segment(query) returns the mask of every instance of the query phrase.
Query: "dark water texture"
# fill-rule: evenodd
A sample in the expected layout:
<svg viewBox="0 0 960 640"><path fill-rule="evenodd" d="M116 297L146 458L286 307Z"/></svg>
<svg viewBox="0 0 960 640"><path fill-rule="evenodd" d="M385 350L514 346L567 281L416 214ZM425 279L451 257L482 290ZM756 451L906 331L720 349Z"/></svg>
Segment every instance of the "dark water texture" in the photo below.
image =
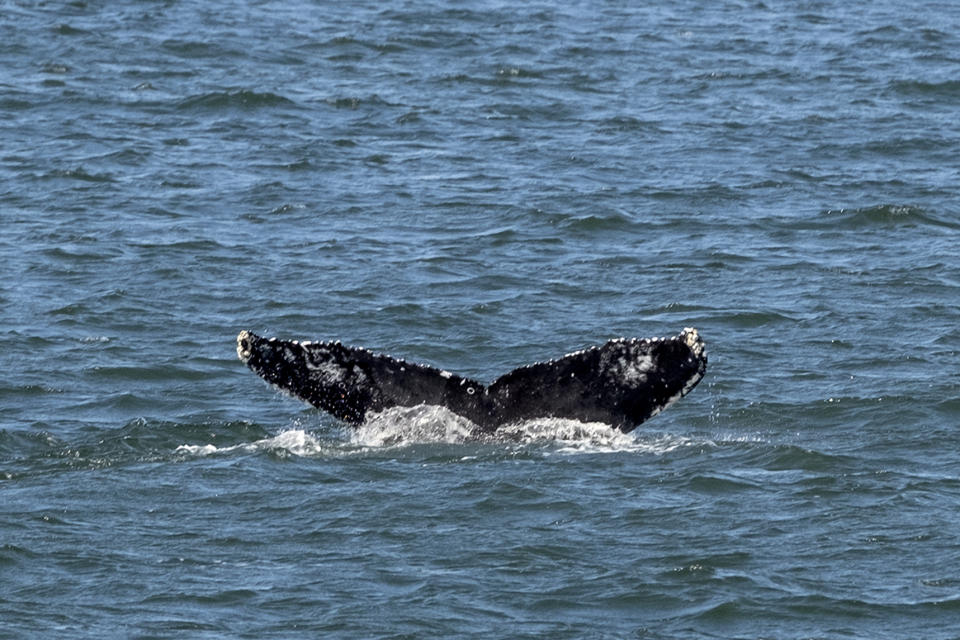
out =
<svg viewBox="0 0 960 640"><path fill-rule="evenodd" d="M90 2L0 3L0 638L429 638L960 638L960 480L958 473L960 251L960 11L954 3L836 2L514 3ZM690 396L628 437L603 427L546 421L523 426L499 439L470 441L454 418L428 410L381 416L358 433L266 387L236 360L233 340L241 328L289 338L339 339L489 380L513 367L619 336L670 335L697 326L711 353L707 378Z"/></svg>

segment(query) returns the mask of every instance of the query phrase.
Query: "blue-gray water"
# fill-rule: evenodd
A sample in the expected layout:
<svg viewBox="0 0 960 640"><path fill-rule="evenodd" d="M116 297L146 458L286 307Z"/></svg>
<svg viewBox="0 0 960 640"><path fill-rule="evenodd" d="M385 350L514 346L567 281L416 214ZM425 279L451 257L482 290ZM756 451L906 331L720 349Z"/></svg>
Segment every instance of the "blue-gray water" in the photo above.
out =
<svg viewBox="0 0 960 640"><path fill-rule="evenodd" d="M81 2L0 3L0 638L960 638L960 369L960 8L950 2L837 2L517 3ZM358 433L266 386L236 359L234 339L241 328L286 338L338 339L489 380L513 367L619 336L669 335L695 325L709 344L708 376L692 394L627 437L595 425L539 424L499 441L469 441L445 417L427 413L386 416Z"/></svg>

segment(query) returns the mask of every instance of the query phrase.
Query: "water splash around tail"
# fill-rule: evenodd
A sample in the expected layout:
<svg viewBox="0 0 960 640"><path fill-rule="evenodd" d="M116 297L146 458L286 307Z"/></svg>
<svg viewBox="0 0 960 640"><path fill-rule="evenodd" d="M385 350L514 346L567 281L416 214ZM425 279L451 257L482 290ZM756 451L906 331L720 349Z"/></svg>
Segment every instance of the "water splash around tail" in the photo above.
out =
<svg viewBox="0 0 960 640"><path fill-rule="evenodd" d="M272 437L260 439L252 442L219 447L213 444L183 445L176 448L175 453L193 457L265 452L281 456L292 455L302 457L340 457L354 454L405 450L426 445L493 448L498 451L508 450L515 453L519 450L544 454L614 453L618 452L663 454L688 446L701 445L705 442L678 435L633 432L625 433L607 424L556 418L543 418L506 425L493 433L483 433L472 422L439 406L420 405L415 407L397 407L370 415L362 426L318 434L299 424Z"/></svg>

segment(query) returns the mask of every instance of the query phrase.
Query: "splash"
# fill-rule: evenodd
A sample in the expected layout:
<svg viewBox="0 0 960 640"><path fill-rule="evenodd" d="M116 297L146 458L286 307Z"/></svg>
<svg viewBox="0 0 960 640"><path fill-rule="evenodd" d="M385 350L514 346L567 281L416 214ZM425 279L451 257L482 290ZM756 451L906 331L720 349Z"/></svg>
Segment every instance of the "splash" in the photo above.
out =
<svg viewBox="0 0 960 640"><path fill-rule="evenodd" d="M443 407L428 405L420 405L413 407L396 407L370 415L361 426L327 433L316 436L299 426L284 431L275 436L248 443L219 447L213 444L178 446L174 453L195 457L241 454L269 453L281 456L293 455L303 457L337 457L389 452L422 451L421 445L451 445L457 450L465 446L468 458L487 453L532 453L544 456L607 453L632 453L662 455L681 449L714 443L679 435L633 431L627 434L607 424L558 418L543 418L505 425L493 433L482 433L475 424Z"/></svg>
<svg viewBox="0 0 960 640"><path fill-rule="evenodd" d="M476 434L478 427L470 421L440 406L426 405L419 405L412 407L394 407L381 412L369 415L367 420L350 434L350 443L355 446L380 448L408 444L438 443L457 444L478 441Z"/></svg>
<svg viewBox="0 0 960 640"><path fill-rule="evenodd" d="M393 408L369 416L364 424L350 433L350 444L357 447L379 449L421 444L476 444L540 449L544 453L574 454L579 453L628 452L662 454L697 443L688 438L670 435L642 436L636 432L625 433L609 425L598 422L587 423L563 418L543 418L505 425L493 433L480 433L477 425L441 406L419 405L415 407Z"/></svg>

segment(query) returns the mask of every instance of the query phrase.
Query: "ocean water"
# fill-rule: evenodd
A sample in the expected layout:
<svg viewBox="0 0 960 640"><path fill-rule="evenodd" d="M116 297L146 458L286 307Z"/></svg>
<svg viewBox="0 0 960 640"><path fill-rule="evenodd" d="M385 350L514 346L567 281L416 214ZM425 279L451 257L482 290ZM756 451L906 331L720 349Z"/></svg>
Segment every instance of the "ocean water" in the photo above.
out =
<svg viewBox="0 0 960 640"><path fill-rule="evenodd" d="M743 1L654 3L227 2L78 0L0 4L0 638L959 638L960 629L960 7L948 2ZM689 396L627 436L602 425L543 420L477 441L454 415L424 407L379 415L358 431L269 388L237 361L234 338L241 328L291 339L337 339L489 381L512 368L620 336L671 335L696 326L709 346L708 375Z"/></svg>

